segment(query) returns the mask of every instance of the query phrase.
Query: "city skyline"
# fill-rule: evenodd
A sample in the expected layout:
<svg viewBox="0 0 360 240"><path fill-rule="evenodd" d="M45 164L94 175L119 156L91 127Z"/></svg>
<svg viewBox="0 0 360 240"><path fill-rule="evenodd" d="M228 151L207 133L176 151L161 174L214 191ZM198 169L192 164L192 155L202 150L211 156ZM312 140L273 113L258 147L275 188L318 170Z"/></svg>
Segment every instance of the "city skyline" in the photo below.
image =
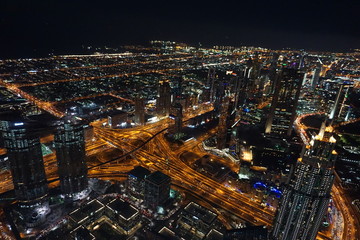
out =
<svg viewBox="0 0 360 240"><path fill-rule="evenodd" d="M288 48L279 50L269 45L294 44L332 46L347 48L351 42L347 37L341 43L325 36L347 36L356 39L359 33L352 33L353 25L344 25L355 11L347 6L349 17L327 25L320 21L330 12L339 11L338 17L346 15L341 11L344 4L299 3L283 4L259 2L215 5L195 3L180 3L174 6L156 3L85 3L81 0L71 4L67 2L32 3L6 2L7 15L0 19L7 37L1 47L13 55L0 60L0 239L91 239L260 240L360 240L360 48L349 51L311 51ZM319 38L307 38L316 34Z"/></svg>

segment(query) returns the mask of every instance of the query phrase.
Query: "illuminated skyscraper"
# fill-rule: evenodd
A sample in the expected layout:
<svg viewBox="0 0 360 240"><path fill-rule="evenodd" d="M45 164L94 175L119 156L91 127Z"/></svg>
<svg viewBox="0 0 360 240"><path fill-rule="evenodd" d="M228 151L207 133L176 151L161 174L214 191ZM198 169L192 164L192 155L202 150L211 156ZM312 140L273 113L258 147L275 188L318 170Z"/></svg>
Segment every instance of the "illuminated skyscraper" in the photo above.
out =
<svg viewBox="0 0 360 240"><path fill-rule="evenodd" d="M140 125L144 125L145 123L145 106L144 99L141 97L136 97L135 100L135 114L134 118L135 122Z"/></svg>
<svg viewBox="0 0 360 240"><path fill-rule="evenodd" d="M0 128L4 140L4 144L7 151L7 155L9 159L16 199L24 203L32 203L42 199L46 196L48 192L47 181L45 173L39 136L35 132L39 126L32 122L26 121L21 117L19 113L9 112L1 113L0 120Z"/></svg>
<svg viewBox="0 0 360 240"><path fill-rule="evenodd" d="M153 209L156 209L157 206L161 206L163 204L169 199L171 182L171 178L167 175L159 171L156 171L147 176L145 179L144 203Z"/></svg>
<svg viewBox="0 0 360 240"><path fill-rule="evenodd" d="M333 122L337 120L341 115L344 109L345 101L346 101L346 97L348 93L349 89L352 85L353 83L349 81L344 81L339 84L339 88L333 105L330 112L329 117L329 119Z"/></svg>
<svg viewBox="0 0 360 240"><path fill-rule="evenodd" d="M182 135L183 116L182 111L182 105L179 103L175 103L172 107L172 113L173 111L172 117L174 118L175 122L171 130L170 130L175 136L175 138L180 138Z"/></svg>
<svg viewBox="0 0 360 240"><path fill-rule="evenodd" d="M215 89L215 84L216 74L215 69L210 68L208 71L207 82L206 87L209 89L210 93L210 101L213 101L214 99L215 92L214 87Z"/></svg>
<svg viewBox="0 0 360 240"><path fill-rule="evenodd" d="M246 73L246 68L244 69L240 69L238 76L234 77L233 80L233 91L235 96L234 99L234 108L237 109L242 106L243 106L245 100L247 96L246 90L247 78L245 77Z"/></svg>
<svg viewBox="0 0 360 240"><path fill-rule="evenodd" d="M314 88L318 85L319 81L320 74L321 70L321 66L316 68L315 68L313 72L313 75L311 81L311 88L314 89L316 89Z"/></svg>
<svg viewBox="0 0 360 240"><path fill-rule="evenodd" d="M162 81L159 83L158 98L157 96L156 108L157 114L160 116L167 116L170 114L171 100L171 90L170 86L169 81Z"/></svg>
<svg viewBox="0 0 360 240"><path fill-rule="evenodd" d="M227 134L228 128L227 124L228 116L229 105L230 99L228 96L225 96L221 105L220 110L219 122L217 136L217 148L220 149L224 149L226 146Z"/></svg>
<svg viewBox="0 0 360 240"><path fill-rule="evenodd" d="M265 133L283 137L291 135L293 123L295 119L296 115L296 109L300 93L303 77L303 73L296 69L284 68L279 73L276 79L275 87L275 91L273 97L270 112L266 124L265 129Z"/></svg>
<svg viewBox="0 0 360 240"><path fill-rule="evenodd" d="M293 173L291 174L288 185L284 190L276 216L272 233L273 239L280 240L311 240L315 238L329 203L331 190L334 179L334 168L337 155L335 149L336 141L332 134L332 127L327 127L323 124L318 135L313 138L309 145L305 146L300 158L297 162Z"/></svg>
<svg viewBox="0 0 360 240"><path fill-rule="evenodd" d="M56 149L56 153L58 165L58 172L60 180L60 185L61 189L64 194L72 195L80 192L86 189L88 185L87 174L87 166L85 160L85 145L84 132L83 125L78 121L74 119L67 119L66 117L58 128L54 138L55 145Z"/></svg>
<svg viewBox="0 0 360 240"><path fill-rule="evenodd" d="M275 89L278 67L278 63L279 55L277 53L273 53L272 59L270 63L268 76L271 84L270 85L270 91L268 91L272 94L274 93Z"/></svg>

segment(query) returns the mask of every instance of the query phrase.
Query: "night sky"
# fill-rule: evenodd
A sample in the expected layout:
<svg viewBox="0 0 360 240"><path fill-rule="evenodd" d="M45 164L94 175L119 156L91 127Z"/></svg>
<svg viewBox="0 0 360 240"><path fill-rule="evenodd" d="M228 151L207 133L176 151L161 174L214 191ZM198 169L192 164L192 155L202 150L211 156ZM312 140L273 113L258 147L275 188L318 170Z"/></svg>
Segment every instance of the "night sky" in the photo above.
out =
<svg viewBox="0 0 360 240"><path fill-rule="evenodd" d="M31 57L46 56L53 51L58 54L67 53L77 53L83 45L116 47L121 45L140 44L146 44L151 40L168 40L196 44L200 43L204 46L223 45L246 46L260 46L274 49L291 48L313 50L346 51L353 48L360 48L360 0L326 1L319 0L293 1L289 0L279 1L264 0L242 1L216 1L216 3L194 1L165 1L161 2L149 1L145 3L133 0L129 1L96 1L74 0L68 1L46 0L39 1L35 0L2 0L0 4L0 58Z"/></svg>

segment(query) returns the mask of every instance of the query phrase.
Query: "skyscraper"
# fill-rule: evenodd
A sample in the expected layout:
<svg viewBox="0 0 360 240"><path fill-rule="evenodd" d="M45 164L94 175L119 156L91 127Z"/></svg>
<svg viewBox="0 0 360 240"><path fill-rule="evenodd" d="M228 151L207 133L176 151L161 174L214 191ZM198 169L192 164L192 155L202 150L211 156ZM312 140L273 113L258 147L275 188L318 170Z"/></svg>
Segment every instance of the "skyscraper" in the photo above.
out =
<svg viewBox="0 0 360 240"><path fill-rule="evenodd" d="M161 116L168 116L170 112L171 102L171 90L170 86L169 81L162 81L159 83L158 98L157 96L156 106L156 110L158 115Z"/></svg>
<svg viewBox="0 0 360 240"><path fill-rule="evenodd" d="M275 90L272 101L271 106L270 112L266 124L265 129L265 133L283 137L290 136L292 131L292 126L296 116L296 109L300 93L303 77L303 73L296 69L288 68L283 68L279 73L276 79L275 86L276 84Z"/></svg>
<svg viewBox="0 0 360 240"><path fill-rule="evenodd" d="M273 239L284 240L310 240L315 239L324 215L327 209L330 198L330 193L334 179L334 168L337 155L335 148L336 141L332 134L332 127L326 127L324 122L318 135L314 136L309 145L305 146L301 155L296 164L294 172L291 174L289 182L283 193L276 216L272 233Z"/></svg>
<svg viewBox="0 0 360 240"><path fill-rule="evenodd" d="M341 115L344 108L345 103L347 94L348 94L349 88L353 86L352 85L353 83L348 81L344 81L339 84L339 88L333 105L330 112L329 117L329 118L332 122L332 123L338 120L338 119Z"/></svg>
<svg viewBox="0 0 360 240"><path fill-rule="evenodd" d="M84 132L83 125L79 121L75 119L65 118L57 129L54 139L56 150L56 154L58 166L58 170L60 181L60 186L63 193L68 195L72 195L80 192L86 189L88 185L87 176L87 166L85 160L85 145Z"/></svg>
<svg viewBox="0 0 360 240"><path fill-rule="evenodd" d="M320 66L318 67L317 67L314 69L311 81L311 88L314 89L316 89L314 88L318 85L319 81L320 74L321 70L321 66Z"/></svg>
<svg viewBox="0 0 360 240"><path fill-rule="evenodd" d="M135 114L134 118L135 122L140 125L144 125L145 123L145 106L144 99L141 97L136 97L135 100Z"/></svg>
<svg viewBox="0 0 360 240"><path fill-rule="evenodd" d="M39 136L38 136L35 131L40 126L35 123L27 121L18 112L5 112L0 115L0 128L4 141L5 148L7 149L7 155L9 159L16 199L22 202L31 204L44 198L48 192L47 181L45 173Z"/></svg>
<svg viewBox="0 0 360 240"><path fill-rule="evenodd" d="M216 74L215 69L211 68L208 71L207 82L206 87L209 88L210 94L210 101L213 101L214 99L215 91L214 93L215 84Z"/></svg>
<svg viewBox="0 0 360 240"><path fill-rule="evenodd" d="M172 110L173 114L172 115L175 121L173 127L169 130L172 131L174 133L175 137L176 138L177 138L181 137L183 121L183 112L182 114L183 109L181 104L180 103L176 103L172 106Z"/></svg>
<svg viewBox="0 0 360 240"><path fill-rule="evenodd" d="M272 94L273 94L275 90L276 78L277 78L278 66L279 54L275 53L273 53L272 58L270 63L268 76L271 83L270 92Z"/></svg>
<svg viewBox="0 0 360 240"><path fill-rule="evenodd" d="M154 209L158 206L160 206L166 202L169 198L171 181L171 178L167 175L159 171L156 171L149 175L145 180L145 190L144 192L145 204L150 207Z"/></svg>
<svg viewBox="0 0 360 240"><path fill-rule="evenodd" d="M229 96L225 96L222 103L221 102L220 112L218 129L217 136L216 141L217 139L217 148L220 149L224 149L226 146L227 135L228 129L227 122L228 124L228 116L229 104L230 100Z"/></svg>

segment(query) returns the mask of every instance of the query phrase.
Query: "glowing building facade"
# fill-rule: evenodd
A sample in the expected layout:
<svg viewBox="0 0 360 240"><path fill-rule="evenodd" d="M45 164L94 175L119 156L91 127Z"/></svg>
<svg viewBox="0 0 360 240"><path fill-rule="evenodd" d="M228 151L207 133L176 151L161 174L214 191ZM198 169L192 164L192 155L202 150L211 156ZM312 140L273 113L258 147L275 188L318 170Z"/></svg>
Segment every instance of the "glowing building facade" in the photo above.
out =
<svg viewBox="0 0 360 240"><path fill-rule="evenodd" d="M310 240L315 239L320 225L322 221L330 200L330 194L334 179L334 168L337 155L335 148L336 141L332 134L331 126L326 128L324 123L319 134L313 138L310 144L305 147L299 159L296 164L294 172L291 174L289 182L283 193L275 220L272 235L273 239L280 240Z"/></svg>
<svg viewBox="0 0 360 240"><path fill-rule="evenodd" d="M83 126L81 123L74 120L64 119L62 123L58 128L56 133L54 139L56 149L56 153L58 165L58 170L60 181L60 185L61 189L64 194L72 195L80 192L86 189L88 185L87 176L87 166L85 160L85 146L84 131Z"/></svg>
<svg viewBox="0 0 360 240"><path fill-rule="evenodd" d="M171 102L171 89L169 81L161 81L159 85L158 95L156 103L156 110L158 115L161 116L167 116L170 114Z"/></svg>
<svg viewBox="0 0 360 240"><path fill-rule="evenodd" d="M279 73L276 80L275 85L276 85L275 90L272 101L271 106L270 112L266 124L265 129L265 133L277 136L285 137L291 135L293 123L295 119L296 115L296 109L300 93L302 83L303 79L303 73L296 69L288 68L283 68Z"/></svg>
<svg viewBox="0 0 360 240"><path fill-rule="evenodd" d="M1 115L0 128L4 141L4 145L7 151L7 155L9 159L15 194L17 200L24 203L28 202L31 204L35 201L44 199L48 192L47 181L45 173L41 147L39 136L35 132L38 126L30 123L32 122L25 121L22 117L11 112L6 112Z"/></svg>

